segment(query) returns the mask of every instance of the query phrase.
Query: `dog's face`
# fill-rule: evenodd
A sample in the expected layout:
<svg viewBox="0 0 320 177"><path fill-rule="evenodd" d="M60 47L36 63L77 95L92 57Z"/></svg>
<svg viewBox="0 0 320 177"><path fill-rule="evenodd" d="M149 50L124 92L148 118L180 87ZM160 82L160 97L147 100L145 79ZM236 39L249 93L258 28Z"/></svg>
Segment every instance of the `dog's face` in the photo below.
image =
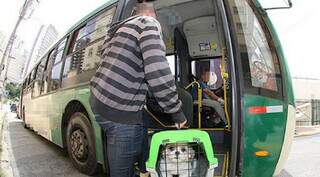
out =
<svg viewBox="0 0 320 177"><path fill-rule="evenodd" d="M171 161L188 162L195 158L195 153L193 149L187 144L168 144L167 146L166 144L164 151L163 149L162 154L163 158L167 160L167 161Z"/></svg>

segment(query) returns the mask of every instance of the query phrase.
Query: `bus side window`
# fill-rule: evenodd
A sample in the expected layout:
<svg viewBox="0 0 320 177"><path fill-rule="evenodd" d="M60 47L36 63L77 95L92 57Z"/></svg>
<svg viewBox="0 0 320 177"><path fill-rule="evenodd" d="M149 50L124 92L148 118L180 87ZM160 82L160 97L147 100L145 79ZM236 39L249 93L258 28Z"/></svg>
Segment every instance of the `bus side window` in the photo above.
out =
<svg viewBox="0 0 320 177"><path fill-rule="evenodd" d="M38 86L37 75L39 68L39 64L37 65L36 66L34 70L34 80L32 84L32 97L36 97L37 96L35 91Z"/></svg>
<svg viewBox="0 0 320 177"><path fill-rule="evenodd" d="M93 43L88 46L87 46L84 52L84 58L82 58L79 72L85 72L91 70L95 70L99 65L101 59L102 51L102 45L103 45L107 29L108 29L112 21L114 13L116 8L114 7L101 14L95 18L88 22L87 26L89 25L92 27L89 27L90 31L91 31L87 38Z"/></svg>
<svg viewBox="0 0 320 177"><path fill-rule="evenodd" d="M36 73L34 86L33 88L33 92L32 96L35 97L36 97L40 96L42 83L43 83L42 78L43 80L43 74L45 69L45 65L47 60L46 59L48 58L44 57L46 58L42 58L40 63L38 64Z"/></svg>
<svg viewBox="0 0 320 177"><path fill-rule="evenodd" d="M102 47L106 33L110 26L116 9L115 5L114 7L109 8L89 21L83 26L78 29L74 32L65 63L64 68L62 82L64 87L65 83L69 87L77 84L89 81L94 73L96 69L99 65L101 58L101 53Z"/></svg>
<svg viewBox="0 0 320 177"><path fill-rule="evenodd" d="M30 83L31 74L30 72L27 78L27 82L26 86L27 90L28 91Z"/></svg>
<svg viewBox="0 0 320 177"><path fill-rule="evenodd" d="M46 77L47 72L46 74L48 59L48 55L44 55L46 56L42 58L41 61L40 65L43 70L40 83L39 93L40 95L44 93L44 85Z"/></svg>
<svg viewBox="0 0 320 177"><path fill-rule="evenodd" d="M32 89L35 78L35 76L36 68L34 68L31 73L30 76L29 89Z"/></svg>
<svg viewBox="0 0 320 177"><path fill-rule="evenodd" d="M24 94L27 94L28 93L29 83L30 78L30 74L28 75L27 76L25 80Z"/></svg>
<svg viewBox="0 0 320 177"><path fill-rule="evenodd" d="M83 57L81 52L78 52L78 49L83 48L84 44L83 41L80 40L80 42L78 39L80 35L81 37L84 30L84 27L81 27L81 28L74 32L70 46L69 45L68 55L65 62L62 78L71 78L77 75L78 71L79 62L81 57Z"/></svg>
<svg viewBox="0 0 320 177"><path fill-rule="evenodd" d="M43 79L43 83L41 87L41 94L45 94L49 92L49 84L50 80L49 80L51 77L51 72L50 72L52 67L56 52L56 49L52 49L54 50L51 50L49 55L48 57L48 61L45 68L46 68L46 69Z"/></svg>
<svg viewBox="0 0 320 177"><path fill-rule="evenodd" d="M24 94L26 86L26 78L23 82L21 90L21 93Z"/></svg>
<svg viewBox="0 0 320 177"><path fill-rule="evenodd" d="M49 89L49 93L50 91L54 91L56 90L60 87L61 73L63 61L62 59L64 54L65 49L67 41L68 38L65 38L58 46L54 55L52 59L52 61L51 60L49 61L53 63L52 64L52 68L49 80L50 80Z"/></svg>

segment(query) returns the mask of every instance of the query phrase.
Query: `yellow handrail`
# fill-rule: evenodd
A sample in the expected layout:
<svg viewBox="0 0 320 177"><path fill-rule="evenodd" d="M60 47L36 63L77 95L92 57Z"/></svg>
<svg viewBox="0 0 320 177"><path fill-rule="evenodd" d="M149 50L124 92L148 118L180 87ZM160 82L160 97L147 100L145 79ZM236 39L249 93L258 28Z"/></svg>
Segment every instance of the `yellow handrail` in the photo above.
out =
<svg viewBox="0 0 320 177"><path fill-rule="evenodd" d="M226 129L229 131L231 130L230 119L228 111L228 106L227 91L227 87L226 82L227 84L227 78L228 80L229 76L228 72L226 72L226 65L225 61L226 63L225 49L222 49L221 67L221 70L223 81L224 99L224 109L226 116L228 128Z"/></svg>
<svg viewBox="0 0 320 177"><path fill-rule="evenodd" d="M186 90L190 88L190 87L195 85L197 86L198 102L198 128L201 128L201 121L202 117L201 117L202 101L202 89L199 83L200 82L194 81L193 82L189 84L189 85L185 87Z"/></svg>

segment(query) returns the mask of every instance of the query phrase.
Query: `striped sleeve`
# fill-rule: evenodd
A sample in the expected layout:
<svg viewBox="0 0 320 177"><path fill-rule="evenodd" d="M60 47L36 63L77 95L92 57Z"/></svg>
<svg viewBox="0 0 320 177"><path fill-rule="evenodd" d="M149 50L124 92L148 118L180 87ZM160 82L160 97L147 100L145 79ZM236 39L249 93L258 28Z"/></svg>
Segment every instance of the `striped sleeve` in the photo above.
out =
<svg viewBox="0 0 320 177"><path fill-rule="evenodd" d="M149 89L165 112L171 114L174 122L181 123L185 121L186 119L181 109L182 104L178 97L177 89L176 87L174 78L172 74L168 63L166 59L166 51L164 43L162 39L160 26L157 21L149 20L147 19L139 39L139 43L143 58L144 62L144 66L145 76Z"/></svg>

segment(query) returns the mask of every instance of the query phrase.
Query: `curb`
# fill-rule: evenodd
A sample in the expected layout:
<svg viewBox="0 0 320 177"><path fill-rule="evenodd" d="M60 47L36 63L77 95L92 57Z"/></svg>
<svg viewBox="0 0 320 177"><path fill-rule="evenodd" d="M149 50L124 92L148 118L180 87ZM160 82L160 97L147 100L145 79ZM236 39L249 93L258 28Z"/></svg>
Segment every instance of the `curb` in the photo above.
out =
<svg viewBox="0 0 320 177"><path fill-rule="evenodd" d="M311 136L320 134L320 130L315 130L317 131L314 131L302 133L295 135L294 136L294 137L298 137Z"/></svg>

